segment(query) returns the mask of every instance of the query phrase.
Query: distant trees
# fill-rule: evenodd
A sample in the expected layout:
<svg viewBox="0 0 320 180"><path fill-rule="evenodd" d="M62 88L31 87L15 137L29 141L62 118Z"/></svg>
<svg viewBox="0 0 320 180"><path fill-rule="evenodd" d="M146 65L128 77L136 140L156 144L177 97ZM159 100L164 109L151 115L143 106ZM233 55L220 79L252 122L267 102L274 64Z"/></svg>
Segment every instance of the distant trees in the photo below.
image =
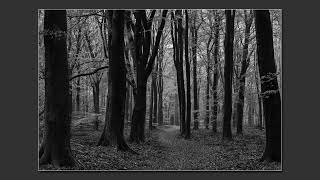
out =
<svg viewBox="0 0 320 180"><path fill-rule="evenodd" d="M53 165L58 167L63 166L71 166L75 165L75 161L73 158L70 146L70 127L71 119L70 115L71 109L71 98L69 90L69 76L67 56L67 52L66 35L67 29L66 10L45 10L44 21L44 33L45 55L45 130L43 140L39 152L40 164L52 163Z"/></svg>
<svg viewBox="0 0 320 180"><path fill-rule="evenodd" d="M226 139L232 139L231 126L232 103L232 87L233 65L233 50L234 30L234 26L235 10L225 10L226 18L226 30L224 43L225 55L224 77L224 88L225 92L224 99L224 107L223 128L223 138Z"/></svg>
<svg viewBox="0 0 320 180"><path fill-rule="evenodd" d="M255 17L256 39L257 43L257 47L258 63L261 82L261 93L263 97L263 105L264 115L266 126L266 145L262 160L281 161L281 103L279 89L277 80L275 59L274 59L273 36L272 25L270 19L270 14L268 10L254 10Z"/></svg>

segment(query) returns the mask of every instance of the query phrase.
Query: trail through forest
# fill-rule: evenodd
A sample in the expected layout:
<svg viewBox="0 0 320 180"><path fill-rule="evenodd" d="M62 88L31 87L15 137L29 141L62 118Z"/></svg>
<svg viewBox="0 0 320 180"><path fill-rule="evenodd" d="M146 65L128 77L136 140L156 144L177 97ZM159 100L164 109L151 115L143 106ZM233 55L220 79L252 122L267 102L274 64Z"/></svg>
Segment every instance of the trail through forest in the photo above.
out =
<svg viewBox="0 0 320 180"><path fill-rule="evenodd" d="M204 129L192 130L192 134L191 139L187 140L180 136L180 131L179 126L166 125L160 126L148 133L146 142L141 144L129 143L129 146L134 150L140 154L134 155L128 152L117 151L116 148L108 146L96 146L96 142L102 131L103 123L104 116L98 116L99 123L97 130L95 124L96 118L95 114L75 114L72 123L72 129L73 135L71 139L71 145L73 153L78 161L78 167L71 168L77 170L85 169L96 170L102 170L106 169L113 170L149 170L153 169L164 170L247 170L260 169L264 170L273 169L280 169L281 163L275 163L259 162L260 156L264 148L264 133L256 128L246 128L247 135L235 136L233 141L221 141L222 133L220 128L217 133ZM52 165L40 166L41 169L57 170Z"/></svg>

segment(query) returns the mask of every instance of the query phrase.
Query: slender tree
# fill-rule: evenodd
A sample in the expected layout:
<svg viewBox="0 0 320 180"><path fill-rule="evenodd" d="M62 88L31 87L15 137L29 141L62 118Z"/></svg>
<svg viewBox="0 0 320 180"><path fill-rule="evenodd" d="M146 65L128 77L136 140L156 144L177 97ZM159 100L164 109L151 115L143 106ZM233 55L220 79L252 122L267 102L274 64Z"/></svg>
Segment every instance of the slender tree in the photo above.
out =
<svg viewBox="0 0 320 180"><path fill-rule="evenodd" d="M275 59L274 59L273 36L272 25L270 19L270 14L268 10L254 10L255 17L256 39L257 43L257 47L258 63L261 82L261 93L263 96L263 101L264 117L266 125L266 145L264 153L261 160L276 161L281 161L281 120L281 103L279 89L277 80Z"/></svg>
<svg viewBox="0 0 320 180"><path fill-rule="evenodd" d="M185 52L186 70L186 74L187 88L186 86L187 94L187 102L186 123L186 132L185 137L186 139L190 139L190 134L191 112L191 95L190 91L191 87L190 82L190 63L188 49L189 48L188 43L188 32L189 28L188 25L189 21L188 16L188 10L185 10L185 47Z"/></svg>
<svg viewBox="0 0 320 180"><path fill-rule="evenodd" d="M244 12L245 18L245 36L243 49L242 56L241 68L240 77L240 81L239 79L240 85L238 94L237 109L237 116L236 114L237 120L237 134L242 134L243 117L244 97L245 88L246 78L246 72L250 62L250 54L248 57L248 50L249 42L250 30L252 22L253 16L251 12L250 12L249 16L246 11Z"/></svg>
<svg viewBox="0 0 320 180"><path fill-rule="evenodd" d="M196 131L199 127L198 117L199 115L199 104L198 95L197 88L198 90L197 79L197 45L198 33L198 29L196 26L196 20L197 15L196 11L193 11L192 14L192 23L190 27L192 44L191 45L193 68L193 86L194 108L194 114L193 112L194 118L194 125L193 127Z"/></svg>
<svg viewBox="0 0 320 180"><path fill-rule="evenodd" d="M44 137L39 152L40 164L52 163L55 167L66 166L71 166L75 165L75 161L73 158L70 146L70 129L71 117L70 113L71 107L71 98L69 90L69 85L67 53L66 35L67 31L66 10L45 10L44 21L44 29L45 59L45 115L45 128Z"/></svg>
<svg viewBox="0 0 320 180"><path fill-rule="evenodd" d="M218 103L217 98L218 98L217 94L218 76L218 64L219 46L219 33L220 29L221 17L216 10L215 15L215 25L214 30L215 28L214 37L214 52L213 56L214 60L213 69L214 69L213 80L213 86L212 84L213 92L213 111L212 118L213 116L212 124L212 128L213 132L217 132L217 121L218 107Z"/></svg>
<svg viewBox="0 0 320 180"><path fill-rule="evenodd" d="M224 45L225 51L225 56L224 77L224 88L225 92L224 99L224 110L223 129L223 138L226 139L232 139L231 126L232 103L232 87L233 65L233 51L234 29L234 24L235 10L225 10L226 18L226 29Z"/></svg>

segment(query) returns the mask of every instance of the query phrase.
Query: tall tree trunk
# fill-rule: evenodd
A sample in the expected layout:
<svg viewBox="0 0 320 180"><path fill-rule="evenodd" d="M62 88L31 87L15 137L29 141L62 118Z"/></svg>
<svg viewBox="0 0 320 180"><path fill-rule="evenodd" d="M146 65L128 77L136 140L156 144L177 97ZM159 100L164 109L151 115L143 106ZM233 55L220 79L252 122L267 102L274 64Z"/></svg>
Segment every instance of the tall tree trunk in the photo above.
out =
<svg viewBox="0 0 320 180"><path fill-rule="evenodd" d="M246 79L246 72L248 67L250 63L250 57L248 57L248 49L250 33L251 24L252 24L253 17L250 12L249 17L248 16L246 12L244 12L245 14L245 34L244 45L242 55L241 69L239 83L239 88L237 106L237 115L236 113L237 121L237 134L242 134L243 129L242 124L243 126L243 114L244 102L244 98Z"/></svg>
<svg viewBox="0 0 320 180"><path fill-rule="evenodd" d="M261 82L261 89L263 97L263 104L264 114L266 126L266 145L262 160L278 161L280 162L282 158L281 155L281 103L280 96L277 79L273 45L273 38L272 25L270 19L270 15L268 10L255 10L255 18L256 34L257 46L258 60L259 70Z"/></svg>
<svg viewBox="0 0 320 180"><path fill-rule="evenodd" d="M162 125L163 123L163 74L162 76L163 72L162 65L163 67L164 50L164 40L165 40L164 36L162 36L162 40L160 45L159 56L159 68L158 73L159 71L158 86L159 101L158 110L158 121L159 125Z"/></svg>
<svg viewBox="0 0 320 180"><path fill-rule="evenodd" d="M153 98L154 94L154 92L153 88L154 84L153 78L152 80L150 90L150 104L149 108L150 106L149 111L149 130L151 130L153 126L152 124L153 116L153 103L154 105L153 101L154 97Z"/></svg>
<svg viewBox="0 0 320 180"><path fill-rule="evenodd" d="M188 29L189 31L188 24L188 20L189 22L188 15L188 10L185 10L185 20L186 24L185 31L185 54L186 68L186 72L187 88L186 86L187 92L187 102L186 123L186 132L185 137L186 139L190 139L190 133L191 113L191 98L190 87L191 89L190 80L190 63L188 55L189 55L188 50L189 46L188 45Z"/></svg>
<svg viewBox="0 0 320 180"><path fill-rule="evenodd" d="M224 78L225 82L224 87L225 92L224 99L224 109L223 130L223 138L226 139L232 139L231 126L232 103L232 86L233 64L233 51L234 29L234 23L235 11L234 9L231 13L231 10L226 10L226 24L225 45L225 59L224 74Z"/></svg>
<svg viewBox="0 0 320 180"><path fill-rule="evenodd" d="M197 88L198 84L197 86L197 37L198 39L196 24L196 11L194 11L193 16L193 22L190 28L191 28L192 44L192 52L193 70L193 88L194 106L194 125L193 129L197 130L198 128L199 130L199 123L198 119L199 115L199 104Z"/></svg>
<svg viewBox="0 0 320 180"><path fill-rule="evenodd" d="M155 42L150 56L151 32L152 22L155 12L155 10L152 11L148 20L145 11L140 10L135 12L136 21L134 31L135 36L134 39L136 67L137 86L135 98L135 104L133 112L131 124L130 141L134 141L138 143L143 142L145 138L144 134L145 124L146 102L146 92L147 80L153 68L156 55L157 55L160 41L165 23L166 15L168 10L162 10L162 17L160 25L158 29Z"/></svg>
<svg viewBox="0 0 320 180"><path fill-rule="evenodd" d="M263 119L262 108L262 101L260 88L259 83L259 71L257 65L258 67L257 63L258 64L256 60L256 56L254 52L254 56L255 78L256 87L258 102L259 113L258 116L258 127L261 131L263 128L263 121L262 117Z"/></svg>
<svg viewBox="0 0 320 180"><path fill-rule="evenodd" d="M71 98L69 90L69 83L66 38L67 29L66 12L65 10L45 10L44 21L44 29L46 33L44 36L45 52L45 104L45 128L44 137L39 152L40 164L52 163L55 167L66 166L71 166L75 165L70 146L70 127L71 119L70 110L72 105L71 102Z"/></svg>
<svg viewBox="0 0 320 180"><path fill-rule="evenodd" d="M217 98L218 98L217 94L218 76L218 65L219 47L219 34L220 24L221 18L217 11L215 15L215 24L214 43L214 52L213 56L214 58L214 62L213 69L214 67L213 83L213 87L212 85L213 91L213 113L212 128L213 132L217 132L217 123L218 107L218 103Z"/></svg>
<svg viewBox="0 0 320 180"><path fill-rule="evenodd" d="M152 78L154 82L153 90L154 96L153 95L154 99L154 104L153 108L154 106L153 113L153 123L158 123L158 85L157 80L158 80L157 76L158 72L158 69L157 62L155 72L153 72L152 77Z"/></svg>
<svg viewBox="0 0 320 180"><path fill-rule="evenodd" d="M179 71L178 71L180 75L180 84L181 92L180 97L181 95L181 116L180 114L181 121L180 119L181 125L181 135L184 135L185 133L186 128L185 126L186 104L185 93L184 80L183 61L183 46L184 48L183 41L183 37L182 14L182 10L176 10L176 14L178 18L178 47L177 47L179 54L178 52L179 60Z"/></svg>
<svg viewBox="0 0 320 180"><path fill-rule="evenodd" d="M100 113L99 104L100 103L99 100L100 89L99 86L100 82L95 82L93 85L93 92L94 108L94 113L98 114Z"/></svg>
<svg viewBox="0 0 320 180"><path fill-rule="evenodd" d="M125 142L123 133L124 125L125 104L126 94L126 71L124 55L124 10L114 10L112 18L112 37L111 56L109 66L109 73L111 81L111 88L109 88L110 92L107 92L110 94L109 114L110 127L109 137L109 141L110 145L117 145L118 150L127 151L127 150L132 151Z"/></svg>

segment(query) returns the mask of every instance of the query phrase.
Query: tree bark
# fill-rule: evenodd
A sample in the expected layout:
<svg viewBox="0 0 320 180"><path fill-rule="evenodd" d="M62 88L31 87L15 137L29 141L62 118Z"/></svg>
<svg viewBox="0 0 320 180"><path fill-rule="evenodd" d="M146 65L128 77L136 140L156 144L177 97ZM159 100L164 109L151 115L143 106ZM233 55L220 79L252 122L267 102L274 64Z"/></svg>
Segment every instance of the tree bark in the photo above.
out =
<svg viewBox="0 0 320 180"><path fill-rule="evenodd" d="M55 167L68 166L74 166L75 162L73 158L70 146L70 131L71 117L70 110L72 105L71 102L71 98L69 90L69 83L68 79L69 77L67 56L66 35L67 31L66 10L45 10L44 21L44 28L45 32L44 36L45 52L45 104L45 128L44 137L39 152L40 164L52 163Z"/></svg>
<svg viewBox="0 0 320 180"><path fill-rule="evenodd" d="M152 80L150 90L150 99L149 114L149 130L152 130L153 124L152 126L153 114L153 106L154 102L153 104L154 94L154 89L153 91L154 82L152 78Z"/></svg>
<svg viewBox="0 0 320 180"><path fill-rule="evenodd" d="M190 28L191 28L192 44L192 52L193 70L193 88L194 106L194 125L193 129L197 130L198 128L199 130L199 123L198 119L199 115L199 104L197 88L198 84L197 86L197 44L198 34L197 36L198 31L196 27L196 11L194 11L193 16L193 22Z"/></svg>
<svg viewBox="0 0 320 180"><path fill-rule="evenodd" d="M167 10L163 10L162 15L162 19L156 36L155 45L153 46L151 55L149 58L150 52L151 30L153 17L155 12L155 10L152 11L149 19L147 19L145 11L140 10L134 13L136 20L134 30L134 42L135 50L137 86L135 98L135 104L133 112L131 124L130 141L134 141L138 143L143 142L145 138L144 133L145 124L146 102L146 88L147 80L153 68L156 55L157 55L160 41L165 23L166 13L167 15Z"/></svg>
<svg viewBox="0 0 320 180"><path fill-rule="evenodd" d="M243 128L243 114L244 102L244 98L246 79L246 72L250 62L250 57L248 57L248 49L250 33L251 24L252 24L253 17L250 12L249 18L245 11L245 34L244 45L242 55L241 69L239 83L239 88L237 106L237 115L236 113L237 121L237 134L242 134Z"/></svg>
<svg viewBox="0 0 320 180"><path fill-rule="evenodd" d="M186 70L187 90L187 102L186 123L186 132L185 137L186 139L190 139L190 133L191 113L191 98L190 87L191 89L190 80L190 63L188 55L189 55L188 50L189 46L188 45L188 29L189 31L188 23L189 19L188 18L188 10L185 10L185 20L186 24L185 31L185 52Z"/></svg>
<svg viewBox="0 0 320 180"><path fill-rule="evenodd" d="M225 92L224 99L224 109L223 130L223 139L227 139L232 140L231 125L232 103L232 86L233 64L233 51L234 29L234 23L235 11L234 9L231 13L231 10L226 10L226 24L225 45L225 56L224 77L224 81L225 79L224 88Z"/></svg>
<svg viewBox="0 0 320 180"><path fill-rule="evenodd" d="M274 57L272 25L270 19L270 14L268 10L255 10L255 20L256 34L257 46L258 60L259 70L261 82L261 90L263 97L263 104L264 114L266 126L266 145L264 153L261 160L276 161L280 162L282 158L281 155L281 103L280 96L277 79L276 70L276 66Z"/></svg>
<svg viewBox="0 0 320 180"><path fill-rule="evenodd" d="M221 19L220 15L216 12L215 17L215 24L214 43L214 51L213 58L214 56L214 61L213 70L214 68L213 83L212 87L213 89L213 113L212 128L213 132L217 132L217 123L218 107L218 103L217 98L218 98L217 94L218 76L218 64L219 46L219 39L220 23Z"/></svg>

